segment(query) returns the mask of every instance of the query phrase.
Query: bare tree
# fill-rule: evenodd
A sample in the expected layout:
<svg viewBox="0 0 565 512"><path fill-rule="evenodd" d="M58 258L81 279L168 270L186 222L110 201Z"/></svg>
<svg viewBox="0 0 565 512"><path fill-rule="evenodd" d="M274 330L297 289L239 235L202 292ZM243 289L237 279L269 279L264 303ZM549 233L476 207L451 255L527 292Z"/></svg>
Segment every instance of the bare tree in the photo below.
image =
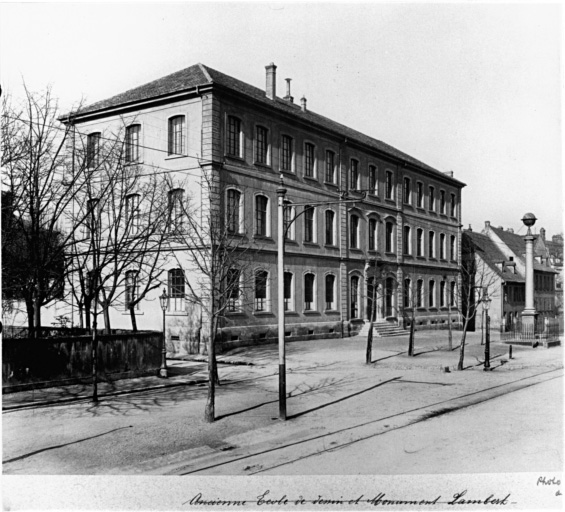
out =
<svg viewBox="0 0 565 512"><path fill-rule="evenodd" d="M30 335L35 336L41 332L41 308L62 297L65 277L65 254L73 242L74 231L78 227L66 225L66 215L85 176L85 167L75 166L66 150L72 137L72 129L58 122L58 105L49 88L42 93L34 93L25 88L25 98L20 104L6 94L3 99L1 123L1 144L3 149L1 164L3 170L2 183L4 190L9 194L13 228L16 232L21 256L20 264L22 272L10 283L16 297L25 301Z"/></svg>
<svg viewBox="0 0 565 512"><path fill-rule="evenodd" d="M227 312L241 311L248 306L246 291L250 289L256 278L262 279L262 276L255 276L251 270L253 263L253 253L259 248L254 240L243 231L244 224L240 208L242 199L235 195L224 202L220 199L225 196L225 187L220 184L218 176L214 172L203 168L198 188L200 196L175 194L175 191L185 191L187 184L169 179L169 188L172 192L170 204L169 235L169 247L183 273L188 292L186 300L200 308L206 328L202 335L207 345L208 363L208 395L205 410L205 420L212 423L215 419L215 386L218 381L216 358L216 340L219 327Z"/></svg>
<svg viewBox="0 0 565 512"><path fill-rule="evenodd" d="M495 297L498 292L495 286L497 278L497 273L484 262L486 261L476 254L476 248L469 238L463 236L462 241L463 245L462 250L463 255L460 270L460 279L456 289L456 294L460 298L462 305L462 312L463 326L461 339L459 360L457 370L464 370L464 358L466 337L470 324L474 319L478 309L488 295L491 298Z"/></svg>

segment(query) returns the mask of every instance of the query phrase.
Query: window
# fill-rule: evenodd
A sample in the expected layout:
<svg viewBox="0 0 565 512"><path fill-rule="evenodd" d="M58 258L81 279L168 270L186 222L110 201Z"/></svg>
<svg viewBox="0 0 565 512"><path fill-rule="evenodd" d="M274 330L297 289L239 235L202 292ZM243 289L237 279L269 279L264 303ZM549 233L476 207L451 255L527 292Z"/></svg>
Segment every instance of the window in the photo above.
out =
<svg viewBox="0 0 565 512"><path fill-rule="evenodd" d="M411 306L411 280L407 277L404 281L404 308L410 308Z"/></svg>
<svg viewBox="0 0 565 512"><path fill-rule="evenodd" d="M408 255L410 255L412 251L411 250L411 228L408 226L404 226L403 229L403 254Z"/></svg>
<svg viewBox="0 0 565 512"><path fill-rule="evenodd" d="M417 207L419 208L423 208L424 196L423 188L423 184L421 182L417 182Z"/></svg>
<svg viewBox="0 0 565 512"><path fill-rule="evenodd" d="M445 259L446 257L446 238L445 234L441 233L440 236L440 259Z"/></svg>
<svg viewBox="0 0 565 512"><path fill-rule="evenodd" d="M294 311L294 305L293 274L290 272L284 272L284 311Z"/></svg>
<svg viewBox="0 0 565 512"><path fill-rule="evenodd" d="M450 259L453 261L457 260L456 259L456 253L455 249L456 237L453 235L451 235L450 238Z"/></svg>
<svg viewBox="0 0 565 512"><path fill-rule="evenodd" d="M326 152L326 170L325 181L329 183L335 183L335 152L328 150Z"/></svg>
<svg viewBox="0 0 565 512"><path fill-rule="evenodd" d="M100 143L101 134L98 132L87 135L87 167L91 168L95 168L99 165Z"/></svg>
<svg viewBox="0 0 565 512"><path fill-rule="evenodd" d="M371 252L377 249L377 220L373 218L369 219L368 228L369 229L368 236L368 248Z"/></svg>
<svg viewBox="0 0 565 512"><path fill-rule="evenodd" d="M335 245L335 212L331 210L326 210L325 215L325 245Z"/></svg>
<svg viewBox="0 0 565 512"><path fill-rule="evenodd" d="M429 189L429 210L434 211L435 211L435 188L432 186L430 186Z"/></svg>
<svg viewBox="0 0 565 512"><path fill-rule="evenodd" d="M350 299L350 315L352 319L359 318L359 281L360 281L358 276L354 276L351 278Z"/></svg>
<svg viewBox="0 0 565 512"><path fill-rule="evenodd" d="M446 303L446 283L445 281L441 281L440 284L440 307L445 307Z"/></svg>
<svg viewBox="0 0 565 512"><path fill-rule="evenodd" d="M423 305L423 281L424 280L420 279L417 281L416 300L416 306L418 307L422 307Z"/></svg>
<svg viewBox="0 0 565 512"><path fill-rule="evenodd" d="M307 311L315 310L315 275L311 273L304 274L304 310Z"/></svg>
<svg viewBox="0 0 565 512"><path fill-rule="evenodd" d="M423 230L419 227L416 232L417 238L417 250L416 255L420 257L424 256Z"/></svg>
<svg viewBox="0 0 565 512"><path fill-rule="evenodd" d="M179 115L169 119L168 134L168 155L181 155L185 154L185 116Z"/></svg>
<svg viewBox="0 0 565 512"><path fill-rule="evenodd" d="M358 231L359 227L359 217L355 215L350 215L350 248L359 248L359 235Z"/></svg>
<svg viewBox="0 0 565 512"><path fill-rule="evenodd" d="M403 190L403 202L406 204L411 204L411 182L409 178L405 177L403 181L404 185Z"/></svg>
<svg viewBox="0 0 565 512"><path fill-rule="evenodd" d="M185 283L185 279L183 270L179 268L168 270L168 285L169 307L169 311L184 311Z"/></svg>
<svg viewBox="0 0 565 512"><path fill-rule="evenodd" d="M228 232L233 233L239 233L241 228L241 218L240 214L241 206L241 194L238 190L232 189L228 189L227 194L227 210L226 215Z"/></svg>
<svg viewBox="0 0 565 512"><path fill-rule="evenodd" d="M183 203L184 189L176 189L169 191L168 196L169 207L170 221L170 230L174 232L175 231L182 231L184 218L183 211Z"/></svg>
<svg viewBox="0 0 565 512"><path fill-rule="evenodd" d="M392 199L393 197L393 179L392 172L390 171L386 171L385 193L385 198L388 199Z"/></svg>
<svg viewBox="0 0 565 512"><path fill-rule="evenodd" d="M431 259L435 257L435 233L432 231L429 232L428 245L428 255Z"/></svg>
<svg viewBox="0 0 565 512"><path fill-rule="evenodd" d="M455 194L451 193L450 213L450 214L452 217L456 217L456 198Z"/></svg>
<svg viewBox="0 0 565 512"><path fill-rule="evenodd" d="M445 192L444 190L440 190L440 212L441 214L445 214L446 212L446 197Z"/></svg>
<svg viewBox="0 0 565 512"><path fill-rule="evenodd" d="M268 129L262 126L257 126L256 129L255 152L255 162L262 164L268 164Z"/></svg>
<svg viewBox="0 0 565 512"><path fill-rule="evenodd" d="M436 303L435 302L435 282L434 280L430 280L429 284L428 297L428 301L429 307L435 307Z"/></svg>
<svg viewBox="0 0 565 512"><path fill-rule="evenodd" d="M283 134L281 141L281 169L287 171L292 172L293 154L293 139L289 136Z"/></svg>
<svg viewBox="0 0 565 512"><path fill-rule="evenodd" d="M360 187L358 185L359 179L359 163L356 159L351 159L350 164L350 190L356 190Z"/></svg>
<svg viewBox="0 0 565 512"><path fill-rule="evenodd" d="M255 199L255 235L262 236L268 236L268 197L261 195L257 195Z"/></svg>
<svg viewBox="0 0 565 512"><path fill-rule="evenodd" d="M456 284L453 280L450 284L450 301L449 303L451 307L455 306L455 290Z"/></svg>
<svg viewBox="0 0 565 512"><path fill-rule="evenodd" d="M269 311L270 307L268 299L269 283L269 276L267 271L262 270L255 272L255 311L261 312L264 311Z"/></svg>
<svg viewBox="0 0 565 512"><path fill-rule="evenodd" d="M311 206L305 206L304 221L304 242L315 242L315 208Z"/></svg>
<svg viewBox="0 0 565 512"><path fill-rule="evenodd" d="M378 195L378 181L377 170L376 166L370 164L369 169L369 192L375 195Z"/></svg>
<svg viewBox="0 0 565 512"><path fill-rule="evenodd" d="M134 270L126 271L125 299L125 303L126 309L129 309L131 304L135 302L138 298L139 294L138 272ZM136 309L138 306L136 303Z"/></svg>
<svg viewBox="0 0 565 512"><path fill-rule="evenodd" d="M241 274L240 270L236 269L229 269L226 276L226 286L227 310L230 312L236 312L240 309L241 288L240 284Z"/></svg>
<svg viewBox="0 0 565 512"><path fill-rule="evenodd" d="M228 116L227 144L227 154L231 156L241 157L241 121L237 118L233 116Z"/></svg>
<svg viewBox="0 0 565 512"><path fill-rule="evenodd" d="M335 293L335 282L336 280L334 274L328 274L325 278L325 306L326 310L336 310Z"/></svg>
<svg viewBox="0 0 565 512"><path fill-rule="evenodd" d="M125 159L127 163L134 163L139 161L139 151L140 135L141 125L132 125L126 128L126 140L125 155Z"/></svg>
<svg viewBox="0 0 565 512"><path fill-rule="evenodd" d="M87 200L87 205L86 227L86 231L88 234L92 234L96 233L98 225L99 219L99 200L96 198Z"/></svg>
<svg viewBox="0 0 565 512"><path fill-rule="evenodd" d="M139 232L140 224L140 211L139 206L140 196L137 194L133 194L126 197L126 221L128 233L131 235L135 235Z"/></svg>
<svg viewBox="0 0 565 512"><path fill-rule="evenodd" d="M285 239L290 240L295 240L295 231L294 227L295 227L294 221L295 217L295 206L285 205L283 212L283 225L285 232Z"/></svg>
<svg viewBox="0 0 565 512"><path fill-rule="evenodd" d="M394 248L393 238L394 230L394 226L392 222L386 222L385 229L386 233L385 234L385 252L393 252Z"/></svg>
<svg viewBox="0 0 565 512"><path fill-rule="evenodd" d="M315 177L315 146L310 143L305 143L304 148L304 172L305 176L310 177Z"/></svg>

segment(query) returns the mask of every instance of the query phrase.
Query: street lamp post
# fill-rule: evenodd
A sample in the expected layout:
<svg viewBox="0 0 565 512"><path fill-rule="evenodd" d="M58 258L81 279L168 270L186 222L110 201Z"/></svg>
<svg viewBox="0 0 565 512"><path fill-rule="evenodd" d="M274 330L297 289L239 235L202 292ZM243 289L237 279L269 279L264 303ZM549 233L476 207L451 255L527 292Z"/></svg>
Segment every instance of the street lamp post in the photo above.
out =
<svg viewBox="0 0 565 512"><path fill-rule="evenodd" d="M483 310L485 317L486 321L485 332L485 354L484 371L488 371L491 369L490 366L490 327L489 329L490 319L489 314L488 314L491 301L488 294L486 290L482 302L483 306Z"/></svg>
<svg viewBox="0 0 565 512"><path fill-rule="evenodd" d="M159 297L161 308L163 312L163 333L162 352L162 356L161 367L159 371L159 376L162 378L168 378L168 373L166 363L166 342L165 319L165 314L167 307L169 298L166 292L165 288L163 288L163 294Z"/></svg>
<svg viewBox="0 0 565 512"><path fill-rule="evenodd" d="M281 186L277 188L278 202L278 258L277 262L278 284L278 334L279 356L279 418L286 421L286 386L285 341L285 322L284 299L284 241L285 237L284 220L284 201L287 190L283 187L282 174L281 177Z"/></svg>

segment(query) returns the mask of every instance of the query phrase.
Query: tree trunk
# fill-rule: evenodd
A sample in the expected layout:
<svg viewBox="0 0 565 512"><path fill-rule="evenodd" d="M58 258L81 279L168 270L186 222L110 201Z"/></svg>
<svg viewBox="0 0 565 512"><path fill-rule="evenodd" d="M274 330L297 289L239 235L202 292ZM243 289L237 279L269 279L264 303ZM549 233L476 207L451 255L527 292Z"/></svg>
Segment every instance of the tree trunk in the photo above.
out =
<svg viewBox="0 0 565 512"><path fill-rule="evenodd" d="M103 306L102 313L103 311L104 324L105 328L104 329L104 333L108 335L111 334L111 325L109 311L109 305L108 301L106 297L106 293L104 287L102 287Z"/></svg>
<svg viewBox="0 0 565 512"><path fill-rule="evenodd" d="M28 337L33 338L35 337L34 320L35 316L34 314L34 310L33 301L30 299L26 299L26 305L28 324Z"/></svg>
<svg viewBox="0 0 565 512"><path fill-rule="evenodd" d="M461 372L464 368L463 369L464 361L464 353L466 336L467 330L467 326L468 322L466 321L464 325L464 327L461 340L460 351L460 355L457 370Z"/></svg>
<svg viewBox="0 0 565 512"><path fill-rule="evenodd" d="M367 337L366 358L366 364L371 364L372 360L372 353L373 331L373 323L374 322L370 321L369 326L369 331Z"/></svg>
<svg viewBox="0 0 565 512"><path fill-rule="evenodd" d="M137 332L138 331L136 319L135 310L135 305L130 304L129 307L130 314L132 326L132 330L133 332Z"/></svg>
<svg viewBox="0 0 565 512"><path fill-rule="evenodd" d="M90 331L91 329L91 312L92 302L90 298L85 297L84 304L85 321L85 325L86 329Z"/></svg>
<svg viewBox="0 0 565 512"><path fill-rule="evenodd" d="M215 375L215 351L214 334L213 317L210 321L210 324L208 346L208 391L207 402L205 408L205 421L211 423L215 421L215 384L216 380Z"/></svg>
<svg viewBox="0 0 565 512"><path fill-rule="evenodd" d="M448 313L448 347L450 351L453 350L452 333L451 314L451 309L449 306Z"/></svg>
<svg viewBox="0 0 565 512"><path fill-rule="evenodd" d="M411 320L410 330L409 339L408 356L414 356L414 337L415 325L414 316Z"/></svg>
<svg viewBox="0 0 565 512"><path fill-rule="evenodd" d="M96 309L93 316L92 343L92 351L91 355L92 359L92 370L93 388L92 401L96 403L98 400L98 377L97 373L98 369L98 354L97 349L98 345L97 330L97 314Z"/></svg>
<svg viewBox="0 0 565 512"><path fill-rule="evenodd" d="M82 304L78 304L79 318L79 326L82 330L84 327L83 310L83 306Z"/></svg>
<svg viewBox="0 0 565 512"><path fill-rule="evenodd" d="M34 323L36 331L35 332L35 337L41 337L41 313L40 300L37 296L34 301Z"/></svg>

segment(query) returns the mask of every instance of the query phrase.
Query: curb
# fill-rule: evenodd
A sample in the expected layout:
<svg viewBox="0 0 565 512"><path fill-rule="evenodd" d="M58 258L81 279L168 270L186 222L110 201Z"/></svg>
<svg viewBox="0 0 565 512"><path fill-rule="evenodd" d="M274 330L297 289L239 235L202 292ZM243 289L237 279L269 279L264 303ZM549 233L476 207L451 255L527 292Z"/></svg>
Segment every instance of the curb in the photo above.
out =
<svg viewBox="0 0 565 512"><path fill-rule="evenodd" d="M99 395L99 398L117 396L138 393L159 389L202 384L207 382L207 379L198 379L190 381L166 384L162 384L127 390L111 392ZM80 396L41 401L29 402L15 405L3 406L1 411L8 411L39 407L88 400L92 397L85 395Z"/></svg>

